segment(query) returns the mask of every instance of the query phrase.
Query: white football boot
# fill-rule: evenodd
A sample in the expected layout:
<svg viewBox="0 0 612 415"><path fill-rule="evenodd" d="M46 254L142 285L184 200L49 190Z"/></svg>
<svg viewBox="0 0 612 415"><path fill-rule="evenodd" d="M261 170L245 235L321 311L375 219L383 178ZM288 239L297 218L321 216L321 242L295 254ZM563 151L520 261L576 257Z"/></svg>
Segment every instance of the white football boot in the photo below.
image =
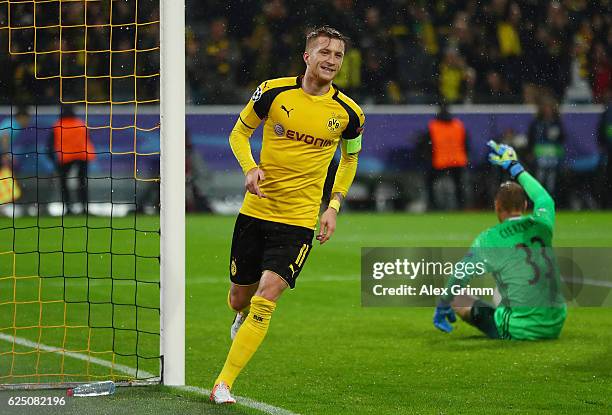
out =
<svg viewBox="0 0 612 415"><path fill-rule="evenodd" d="M219 382L221 383L215 385L212 391L210 396L210 400L216 404L232 404L236 403L236 399L231 396L230 389L224 382Z"/></svg>
<svg viewBox="0 0 612 415"><path fill-rule="evenodd" d="M237 313L230 330L230 336L232 340L234 339L239 329L246 319L247 315L249 314L243 314L239 312L240 313Z"/></svg>

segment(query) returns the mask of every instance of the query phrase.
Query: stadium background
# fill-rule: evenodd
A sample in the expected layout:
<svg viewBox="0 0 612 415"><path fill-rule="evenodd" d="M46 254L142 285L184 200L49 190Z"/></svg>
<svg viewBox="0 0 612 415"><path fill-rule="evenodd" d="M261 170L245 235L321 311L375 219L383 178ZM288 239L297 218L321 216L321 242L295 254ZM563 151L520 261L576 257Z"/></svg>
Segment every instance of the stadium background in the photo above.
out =
<svg viewBox="0 0 612 415"><path fill-rule="evenodd" d="M597 127L610 83L611 18L609 1L374 2L326 1L302 2L276 0L265 2L187 2L188 138L197 158L191 159L191 182L206 200L189 204L195 211L209 207L219 213L232 213L240 203L243 178L225 141L237 113L261 79L302 73L303 36L307 26L327 23L347 32L354 41L338 83L367 108L366 145L350 208L421 210L413 199L420 189L398 189L422 181L423 168L413 148L441 98L456 105L451 110L467 124L471 139L470 208L490 208L490 192L499 179L490 175L481 146L486 140L504 135L510 126L519 143L535 113L534 97L547 92L563 103L563 122L569 133L558 202L563 207L604 207L606 156L597 143ZM552 413L609 412L610 360L609 309L573 309L562 337L558 342L497 344L483 341L473 329L460 324L453 340L445 342L431 326L431 309L363 309L359 301L359 248L366 243L373 246L467 246L478 232L496 222L492 212L455 214L343 214L336 236L324 249L314 249L300 287L283 304L264 347L241 378L238 393L302 413L399 413L409 408L418 414L432 411L474 413L514 409L527 413L540 410ZM189 215L187 221L187 383L208 388L227 350L226 262L232 227L232 216ZM9 93L1 96L5 116L18 104L31 104L37 125L23 133L14 149L23 154L16 167L17 178L54 174L44 155L47 127L57 118L58 82L36 80L32 57L0 55L0 81ZM610 246L610 215L604 212L560 213L555 243L560 246ZM166 404L157 393L119 391L116 400L95 401L96 408L141 410ZM133 159L114 156L112 162L102 154L92 167L91 175L133 179ZM134 182L118 180L113 196L99 192L105 185L91 179L92 193L117 201L133 199ZM23 203L35 202L33 195L57 200L58 186L33 190L36 178L20 180L24 187ZM155 212L155 185L138 182L139 199ZM156 177L157 160L151 157L135 171L143 177ZM158 135L141 133L141 150L157 151ZM158 98L157 83L143 81L141 100ZM132 20L129 3L117 2L117 19ZM160 67L153 53L140 63L150 74ZM81 74L83 62L71 54L65 66ZM118 82L112 94L118 99L131 94L129 88ZM154 45L160 33L153 27L140 41ZM134 73L129 61L116 60L117 72ZM134 35L127 26L124 37L114 37L118 49ZM141 2L153 21L158 14L153 2ZM594 206L585 205L586 198L573 192L586 189L593 197ZM94 133L96 144L102 153L109 142ZM12 45L19 50L28 50L28 36ZM164 397L177 412L181 404L174 395ZM90 95L104 101L109 89L101 88ZM142 121L155 118L155 108L144 109ZM38 220L24 218L13 224L38 226ZM107 245L114 235L108 229L98 243ZM83 226L82 216L68 219L65 224ZM594 181L590 187L571 184L583 178ZM104 14L92 3L91 21ZM0 32L3 51L8 49L6 30ZM30 246L36 237L23 234L23 246ZM40 65L55 68L57 55ZM136 220L155 223L155 218L138 216ZM79 95L79 88L67 88L64 93ZM0 21L6 21L4 6L0 6ZM116 224L132 227L132 218ZM71 19L70 7L65 9L66 23ZM80 238L74 238L76 249L82 250ZM210 411L197 404L193 412ZM243 413L241 407L225 413Z"/></svg>
<svg viewBox="0 0 612 415"><path fill-rule="evenodd" d="M287 0L234 2L221 6L218 2L187 3L187 80L189 145L198 150L190 172L190 210L235 211L240 200L242 179L226 142L235 115L261 80L302 73L303 34L314 25L328 23L351 36L351 45L336 83L365 108L368 115L365 144L356 183L348 203L354 208L422 211L424 207L423 174L430 168L416 150L429 121L437 111L435 104L443 101L457 105L450 110L466 124L470 151L466 187L467 208L487 208L499 177L489 171L482 146L488 139L503 139L520 148L536 111L532 106L537 96L550 95L562 105L562 124L567 134L565 159L559 169L558 205L563 208L606 208L605 150L597 144L599 118L612 86L612 21L609 1L521 1L389 2L339 0L304 4ZM30 103L57 105L59 86L55 79L41 80L34 77L53 72L61 58L66 75L81 73L84 62L80 54L50 54L39 57L36 69L30 55L8 57L0 54L0 83L12 93L0 97L7 104ZM40 110L36 125L15 144L21 154L46 153L43 129L54 122L53 110ZM18 158L15 173L18 178L52 174L52 167L44 156ZM134 72L134 64L128 54L114 54L111 71L117 76ZM157 99L157 78L139 80L138 91L140 100ZM149 183L139 183L139 202L151 212L158 201ZM115 23L130 22L134 17L130 2L118 2L113 13ZM158 57L153 53L140 56L138 63L141 73L154 73L159 67ZM31 33L14 32L11 46L16 52L31 49ZM128 26L113 37L113 47L125 49L133 38L133 28ZM134 93L131 82L113 81L113 99L119 100ZM139 32L139 47L154 46L159 33L156 26ZM138 133L139 146L144 150L156 151L156 134ZM97 82L98 90L89 87L88 100L93 101L108 99L109 88ZM89 60L88 76L105 73L107 56L98 53L99 66ZM90 169L91 177L104 177L109 161L101 156ZM101 4L92 3L87 12L91 24L104 20ZM83 13L77 4L63 8L64 25ZM148 158L138 170L144 177L156 176L154 158ZM44 51L60 41L57 35L40 36L38 48ZM131 160L115 157L115 174L129 173ZM157 12L153 2L141 2L139 14L153 18ZM83 89L63 87L66 99L82 99ZM35 180L24 180L24 200L37 192ZM108 148L108 139L100 132L92 132L98 148ZM102 44L103 32L90 31L88 44ZM50 196L44 188L42 197L49 200L57 198L57 186L50 187ZM0 31L0 42L8 48L8 31ZM91 182L92 188L105 185L102 180ZM0 8L0 19L6 20L6 9ZM17 16L27 25L27 12ZM377 104L393 105L389 107L370 107ZM69 43L71 38L65 35L62 42Z"/></svg>

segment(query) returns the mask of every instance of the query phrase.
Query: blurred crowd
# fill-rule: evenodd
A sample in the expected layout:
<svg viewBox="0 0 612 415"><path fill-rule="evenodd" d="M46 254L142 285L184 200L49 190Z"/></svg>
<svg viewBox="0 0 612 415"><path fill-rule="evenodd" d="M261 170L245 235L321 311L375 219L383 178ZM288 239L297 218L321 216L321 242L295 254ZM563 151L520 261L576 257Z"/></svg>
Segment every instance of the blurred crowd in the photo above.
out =
<svg viewBox="0 0 612 415"><path fill-rule="evenodd" d="M60 101L73 102L108 103L111 99L116 103L127 103L136 99L141 102L154 101L159 97L159 8L154 1L119 1L101 0L93 2L76 1L64 2L55 1L37 2L12 2L9 8L7 2L0 3L0 30L0 55L0 88L6 92L0 95L0 101L5 104L56 104Z"/></svg>
<svg viewBox="0 0 612 415"><path fill-rule="evenodd" d="M303 71L304 35L309 27L324 24L332 25L352 38L352 47L346 54L343 69L336 82L361 103L386 104L419 104L432 103L442 99L450 103L531 103L543 90L550 91L560 101L581 103L602 102L612 79L612 17L610 1L565 0L561 1L517 0L464 1L344 0L301 2L286 0L239 1L226 3L188 0L187 72L191 102L197 104L240 104L259 81L278 76L297 75Z"/></svg>
<svg viewBox="0 0 612 415"><path fill-rule="evenodd" d="M187 0L187 76L189 101L194 104L241 104L261 80L302 73L304 64L302 58L305 33L314 26L328 24L347 34L352 40L336 83L362 104L427 104L442 101L450 103L530 103L545 90L561 102L582 103L601 103L610 87L612 76L612 5L610 0L569 0L551 1L529 0L445 0L423 1L393 0L342 0L301 2L290 0L240 0L229 2ZM64 100L110 101L151 100L158 98L159 44L158 5L156 1L118 1L102 0L95 2L61 2L38 2L0 3L0 29L10 25L11 30L0 30L0 87L13 92L0 97L6 104L9 96L18 96L22 102L57 103L60 94Z"/></svg>

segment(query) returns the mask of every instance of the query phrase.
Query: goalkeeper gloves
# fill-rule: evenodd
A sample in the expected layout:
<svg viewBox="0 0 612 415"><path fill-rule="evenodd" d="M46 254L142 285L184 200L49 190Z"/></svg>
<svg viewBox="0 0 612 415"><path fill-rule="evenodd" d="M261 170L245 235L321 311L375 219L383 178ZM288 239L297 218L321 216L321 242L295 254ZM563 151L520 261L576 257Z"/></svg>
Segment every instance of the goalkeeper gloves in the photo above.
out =
<svg viewBox="0 0 612 415"><path fill-rule="evenodd" d="M433 319L433 323L435 327L444 332L449 333L454 329L450 323L456 322L456 317L455 313L449 304L445 303L441 301L436 308L434 314Z"/></svg>
<svg viewBox="0 0 612 415"><path fill-rule="evenodd" d="M508 172L513 179L516 179L524 170L523 166L519 162L515 150L510 146L503 144L499 144L492 140L490 140L486 145L493 151L488 155L488 159L491 164L499 166Z"/></svg>

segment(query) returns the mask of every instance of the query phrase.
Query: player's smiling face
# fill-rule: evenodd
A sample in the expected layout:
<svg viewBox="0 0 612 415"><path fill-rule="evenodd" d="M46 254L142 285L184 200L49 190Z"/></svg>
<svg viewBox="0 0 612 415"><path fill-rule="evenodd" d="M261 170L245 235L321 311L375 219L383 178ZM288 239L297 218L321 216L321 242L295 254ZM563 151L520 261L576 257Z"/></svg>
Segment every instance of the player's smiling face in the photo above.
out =
<svg viewBox="0 0 612 415"><path fill-rule="evenodd" d="M343 60L345 47L343 42L338 39L332 39L324 36L320 36L314 40L310 49L303 55L307 65L307 69L312 75L323 83L331 83L339 71Z"/></svg>

